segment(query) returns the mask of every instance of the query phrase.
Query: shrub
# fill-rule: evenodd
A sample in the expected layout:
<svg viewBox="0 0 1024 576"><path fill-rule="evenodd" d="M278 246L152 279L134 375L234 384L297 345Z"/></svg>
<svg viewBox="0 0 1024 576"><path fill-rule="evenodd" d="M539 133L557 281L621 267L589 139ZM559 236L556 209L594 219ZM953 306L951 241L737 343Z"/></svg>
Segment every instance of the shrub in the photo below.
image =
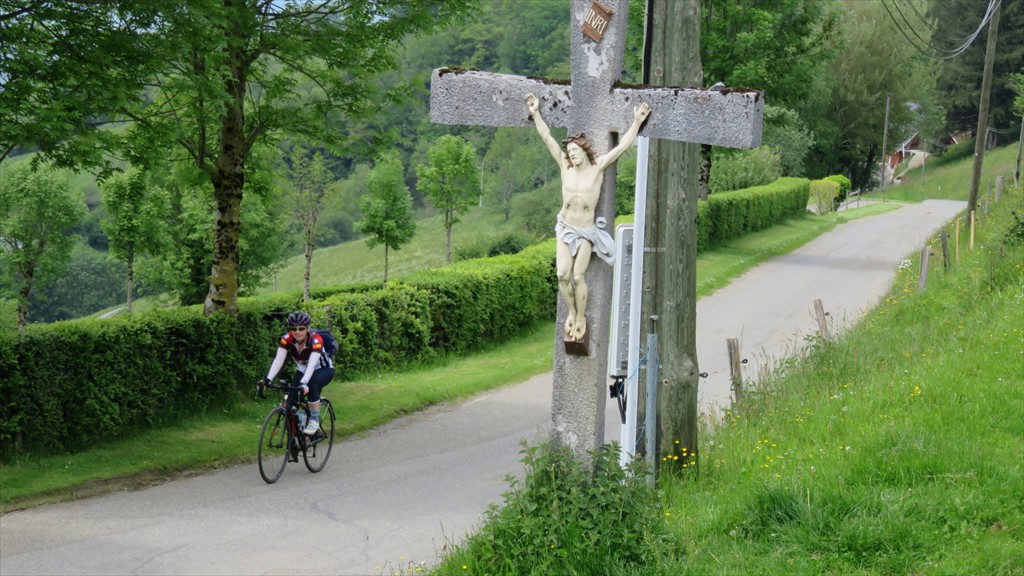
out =
<svg viewBox="0 0 1024 576"><path fill-rule="evenodd" d="M660 508L657 492L647 486L645 472L636 464L624 470L619 464L617 447L609 444L592 453L593 468L577 459L563 445L549 443L534 447L524 446L525 477L522 481L509 477L510 490L505 493L502 507L491 506L486 513L483 526L460 547L450 552L436 574L548 575L556 574L650 574L649 567L679 548L670 543L664 514Z"/></svg>
<svg viewBox="0 0 1024 576"><path fill-rule="evenodd" d="M834 205L837 208L848 196L852 188L852 183L849 178L843 175L831 175L823 179L825 180L834 182L839 185L839 190Z"/></svg>
<svg viewBox="0 0 1024 576"><path fill-rule="evenodd" d="M532 243L531 239L525 234L512 232L491 240L481 242L468 246L455 248L455 261L461 261L510 254L517 254Z"/></svg>
<svg viewBox="0 0 1024 576"><path fill-rule="evenodd" d="M839 183L831 180L821 179L823 180L815 180L810 182L810 192L815 208L815 212L820 215L833 211L836 205L836 201L839 195L840 187Z"/></svg>
<svg viewBox="0 0 1024 576"><path fill-rule="evenodd" d="M517 254L531 244L530 239L521 234L511 233L498 238L491 243L486 255L490 257L505 255Z"/></svg>
<svg viewBox="0 0 1024 576"><path fill-rule="evenodd" d="M743 189L768 184L781 177L781 161L779 155L767 146L762 146L748 151L733 151L726 153L716 153L713 163L708 191L712 194Z"/></svg>

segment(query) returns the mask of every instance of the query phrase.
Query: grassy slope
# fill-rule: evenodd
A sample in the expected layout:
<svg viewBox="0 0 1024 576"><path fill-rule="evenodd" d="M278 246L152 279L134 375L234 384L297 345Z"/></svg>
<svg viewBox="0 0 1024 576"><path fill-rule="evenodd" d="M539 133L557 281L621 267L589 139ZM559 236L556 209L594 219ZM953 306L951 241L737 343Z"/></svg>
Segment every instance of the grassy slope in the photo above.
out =
<svg viewBox="0 0 1024 576"><path fill-rule="evenodd" d="M311 285L316 286L331 286L357 282L382 281L384 276L384 249L382 245L369 249L364 238L328 247L318 248L314 251L311 269ZM391 249L388 254L388 278L397 278L424 268L445 266L445 231L442 216L435 215L417 221L414 241L396 251ZM504 233L516 231L515 222L505 223L501 215L480 207L474 207L452 228L453 260L459 248L474 247ZM285 260L277 274L277 291L301 291L303 286L305 255L297 255ZM257 295L273 293L275 289L272 283L257 290Z"/></svg>
<svg viewBox="0 0 1024 576"><path fill-rule="evenodd" d="M818 349L784 376L772 381L731 412L725 425L702 439L700 477L666 481L663 501L675 538L684 546L683 560L658 567L664 574L1024 574L1024 265L1019 248L1012 259L969 252L964 241L962 266L947 274L934 262L926 294L917 294L917 263L900 272L889 297L839 344ZM1005 223L981 222L978 245L997 244ZM1012 200L1019 212L1023 206L1019 192Z"/></svg>

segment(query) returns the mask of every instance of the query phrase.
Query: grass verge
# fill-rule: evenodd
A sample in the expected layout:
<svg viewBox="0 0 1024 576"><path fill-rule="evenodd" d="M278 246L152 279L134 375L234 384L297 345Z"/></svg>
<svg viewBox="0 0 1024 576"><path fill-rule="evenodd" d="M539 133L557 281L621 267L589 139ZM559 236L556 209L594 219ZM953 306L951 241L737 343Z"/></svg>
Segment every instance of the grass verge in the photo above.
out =
<svg viewBox="0 0 1024 576"><path fill-rule="evenodd" d="M656 567L659 574L1024 574L1024 237L1024 223L1015 222L1006 206L980 227L977 252L961 245L962 265L948 273L933 263L926 292L917 291L917 262L901 271L887 299L838 343L824 346L814 341L806 358L794 363L731 411L724 426L703 435L699 475L664 482L663 501L676 541L685 551L683 560ZM1010 202L1019 213L1024 208L1019 191Z"/></svg>

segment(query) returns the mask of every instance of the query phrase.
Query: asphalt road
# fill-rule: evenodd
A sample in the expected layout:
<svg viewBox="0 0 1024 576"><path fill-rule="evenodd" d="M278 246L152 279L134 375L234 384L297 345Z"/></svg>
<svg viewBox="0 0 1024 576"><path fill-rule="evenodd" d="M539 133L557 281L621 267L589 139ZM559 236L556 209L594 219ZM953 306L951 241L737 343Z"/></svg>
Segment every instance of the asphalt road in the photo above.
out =
<svg viewBox="0 0 1024 576"><path fill-rule="evenodd" d="M550 420L550 374L455 405L437 407L337 445L325 471L310 475L302 465L290 465L276 485L265 485L254 464L231 468L138 491L117 493L85 500L10 513L0 517L0 575L43 574L342 574L347 575L407 573L424 562L432 565L448 543L457 542L478 523L488 503L500 502L506 475L521 473L520 441L544 435ZM701 371L710 373L701 383L701 404L709 412L727 404L730 393L725 339L739 337L749 376L761 365L792 352L805 336L816 331L812 302L821 298L836 330L858 318L884 295L902 259L919 249L928 236L964 208L964 202L930 201L843 225L793 253L764 264L698 303L698 357ZM606 439L619 439L617 409L609 402Z"/></svg>

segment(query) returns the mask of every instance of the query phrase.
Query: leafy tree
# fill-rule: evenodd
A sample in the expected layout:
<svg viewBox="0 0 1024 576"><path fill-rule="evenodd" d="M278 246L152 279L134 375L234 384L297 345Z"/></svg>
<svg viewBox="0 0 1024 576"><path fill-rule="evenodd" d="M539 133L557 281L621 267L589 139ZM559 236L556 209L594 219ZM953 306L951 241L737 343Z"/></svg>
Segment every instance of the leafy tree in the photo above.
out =
<svg viewBox="0 0 1024 576"><path fill-rule="evenodd" d="M106 11L106 29L127 26L146 42L142 66L148 71L145 84L129 74L127 85L145 89L144 98L118 106L116 110L134 122L126 137L128 158L143 165L174 150L185 155L207 178L215 205L212 260L204 312L236 314L239 286L241 211L252 146L279 134L295 134L311 140L346 147L374 147L379 143L372 138L351 139L336 129L339 119L367 117L402 96L402 90L381 93L373 78L395 66L395 49L407 35L428 31L453 21L475 7L475 3L461 0L299 0L292 2L225 0L221 2L155 0L152 4L137 2L98 2ZM69 41L84 42L91 30L75 28ZM26 32L26 42L38 40ZM85 10L85 1L74 5Z"/></svg>
<svg viewBox="0 0 1024 576"><path fill-rule="evenodd" d="M525 231L529 234L545 238L554 236L555 216L561 207L561 185L559 181L554 180L538 189L520 194L513 198L513 211L522 222ZM632 199L632 193L628 196Z"/></svg>
<svg viewBox="0 0 1024 576"><path fill-rule="evenodd" d="M474 146L458 136L447 135L440 138L428 151L429 164L419 164L417 171L419 187L427 193L436 209L444 215L444 224L446 231L446 262L451 264L451 241L452 227L459 221L458 217L469 209L478 198L480 186Z"/></svg>
<svg viewBox="0 0 1024 576"><path fill-rule="evenodd" d="M109 143L111 134L97 130L106 116L138 99L139 89L159 68L154 56L158 39L151 32L158 29L160 12L180 3L176 0L149 0L145 2L126 0L66 0L61 2L20 0L5 0L0 5L0 115L0 162L13 153L37 149L62 166L103 164L102 146Z"/></svg>
<svg viewBox="0 0 1024 576"><path fill-rule="evenodd" d="M35 170L24 162L0 174L0 277L6 297L14 297L18 303L18 327L23 330L28 321L29 302L33 289L49 282L62 273L77 238L69 233L84 216L85 208L82 199L70 190L66 174L46 168Z"/></svg>
<svg viewBox="0 0 1024 576"><path fill-rule="evenodd" d="M554 166L543 156L546 152L543 148L533 145L533 135L528 131L518 128L499 128L483 159L485 181L498 205L503 212L506 222L510 219L512 198L516 194L539 187L559 175Z"/></svg>
<svg viewBox="0 0 1024 576"><path fill-rule="evenodd" d="M976 129L986 46L987 26L962 54L954 58L942 59L934 83L939 93L938 102L947 112L947 126L950 131L956 132ZM990 99L990 126L999 131L1016 128L1018 124L1012 110L1014 95L1010 82L1011 74L1020 72L1024 61L1024 0L1002 0L999 27L998 48L995 54ZM959 45L961 40L975 34L989 3L972 0L930 0L927 10L928 25L934 27L931 45L943 50L950 50ZM920 28L927 29L923 23Z"/></svg>
<svg viewBox="0 0 1024 576"><path fill-rule="evenodd" d="M194 167L179 166L165 179L165 187L169 192L170 246L162 259L147 259L140 262L140 274L148 284L162 287L176 296L182 305L202 304L209 290L209 273L213 257L212 253L215 207L207 178ZM258 147L247 165L246 194L241 207L242 224L239 243L240 257L238 276L241 294L245 294L267 280L272 273L272 266L279 260L284 235L283 226L288 216L283 215L270 166L278 158L271 156L272 148Z"/></svg>
<svg viewBox="0 0 1024 576"><path fill-rule="evenodd" d="M369 249L379 245L384 245L384 285L387 281L389 249L397 250L412 240L415 233L415 222L413 218L412 199L404 180L404 169L396 154L391 153L383 156L369 173L366 180L367 192L360 200L360 208L364 219L357 224L360 231L369 236L366 241Z"/></svg>
<svg viewBox="0 0 1024 576"><path fill-rule="evenodd" d="M887 94L891 99L889 122L889 142L899 142L912 133L915 116L911 103L926 101L928 79L931 64L915 51L907 47L906 42L881 4L865 2L841 2L843 37L836 39L836 57L828 64L831 73L822 89L827 95L821 108L814 111L813 128L816 140L811 156L816 164L811 171L815 175L848 174L855 189L865 189L871 186L882 155L881 146Z"/></svg>
<svg viewBox="0 0 1024 576"><path fill-rule="evenodd" d="M526 75L568 79L570 75L569 60L570 19L571 13L569 3L562 0L532 0L526 10L523 3L517 0L498 0L493 3L493 14L504 27L504 35L499 46L499 71Z"/></svg>
<svg viewBox="0 0 1024 576"><path fill-rule="evenodd" d="M806 0L798 2L780 2L776 0L701 0L701 58L705 82L708 86L720 81L731 87L751 86L765 91L765 100L775 105L797 108L812 93L816 77L826 71L824 67L835 46L827 41L836 34L837 17L831 0Z"/></svg>
<svg viewBox="0 0 1024 576"><path fill-rule="evenodd" d="M1011 74L1010 85L1015 94L1013 105L1014 113L1019 117L1024 117L1024 70L1021 71L1023 72Z"/></svg>
<svg viewBox="0 0 1024 576"><path fill-rule="evenodd" d="M107 253L91 248L77 237L66 268L61 275L49 283L34 290L30 299L33 320L37 322L53 322L84 317L125 301L127 295L125 287L126 268L124 263L110 258ZM142 287L138 284L132 289L137 296Z"/></svg>
<svg viewBox="0 0 1024 576"><path fill-rule="evenodd" d="M804 123L795 111L778 106L766 105L764 111L764 127L762 144L769 147L779 156L781 175L799 177L805 175L804 162L814 142L814 136L806 127Z"/></svg>
<svg viewBox="0 0 1024 576"><path fill-rule="evenodd" d="M111 255L126 265L126 308L128 313L132 313L133 288L135 281L135 262L138 255L158 253L164 244L167 213L166 193L158 187L152 186L146 173L134 168L124 173L112 176L100 186L108 217L101 224L107 236Z"/></svg>
<svg viewBox="0 0 1024 576"><path fill-rule="evenodd" d="M292 188L289 198L294 217L300 224L304 241L305 266L304 271L304 300L310 300L310 275L312 258L315 245L314 232L329 194L335 190L332 186L333 175L326 169L322 155L318 151L311 158L303 156L294 159L289 175Z"/></svg>
<svg viewBox="0 0 1024 576"><path fill-rule="evenodd" d="M0 297L0 332L11 332L17 330L18 308L18 304L15 300Z"/></svg>

